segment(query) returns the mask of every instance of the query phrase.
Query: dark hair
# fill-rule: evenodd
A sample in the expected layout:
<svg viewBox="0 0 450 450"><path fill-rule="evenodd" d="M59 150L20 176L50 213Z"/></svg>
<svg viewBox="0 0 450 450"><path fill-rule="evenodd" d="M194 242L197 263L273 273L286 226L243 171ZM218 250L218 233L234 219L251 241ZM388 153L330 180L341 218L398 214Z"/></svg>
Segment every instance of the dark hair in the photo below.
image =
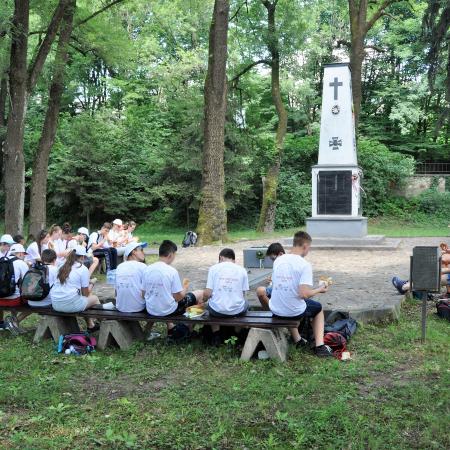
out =
<svg viewBox="0 0 450 450"><path fill-rule="evenodd" d="M170 255L171 253L175 253L177 250L177 245L173 242L169 240L164 240L161 244L159 248L159 256L162 257L166 257Z"/></svg>
<svg viewBox="0 0 450 450"><path fill-rule="evenodd" d="M70 223L67 222L62 225L62 232L65 234L69 234L73 231L72 230Z"/></svg>
<svg viewBox="0 0 450 450"><path fill-rule="evenodd" d="M308 242L309 244L312 240L311 236L307 233L303 231L298 231L300 232L295 233L293 240L293 246L295 247L299 247L303 246L303 245Z"/></svg>
<svg viewBox="0 0 450 450"><path fill-rule="evenodd" d="M80 257L77 255L75 250L73 250L67 255L65 263L62 266L59 270L58 274L58 278L61 284L64 284L67 279L69 276L73 265Z"/></svg>
<svg viewBox="0 0 450 450"><path fill-rule="evenodd" d="M38 246L38 250L39 254L41 254L42 248L42 244L41 244L43 240L44 240L48 233L47 230L41 230L38 235L36 242Z"/></svg>
<svg viewBox="0 0 450 450"><path fill-rule="evenodd" d="M107 222L105 222L102 226L101 228L107 228L109 231L112 227L111 223Z"/></svg>
<svg viewBox="0 0 450 450"><path fill-rule="evenodd" d="M55 251L51 249L46 249L42 251L41 259L43 263L47 264L51 264L52 263L56 260L57 256Z"/></svg>
<svg viewBox="0 0 450 450"><path fill-rule="evenodd" d="M285 254L285 251L281 243L273 243L269 245L269 246L266 253L267 256L278 256L280 253Z"/></svg>
<svg viewBox="0 0 450 450"><path fill-rule="evenodd" d="M13 237L14 242L19 243L21 242L19 241L25 240L24 236L23 236L19 234L18 234L14 236Z"/></svg>
<svg viewBox="0 0 450 450"><path fill-rule="evenodd" d="M222 257L233 260L234 262L235 258L235 253L233 249L227 248L225 248L221 250L219 254L219 258Z"/></svg>

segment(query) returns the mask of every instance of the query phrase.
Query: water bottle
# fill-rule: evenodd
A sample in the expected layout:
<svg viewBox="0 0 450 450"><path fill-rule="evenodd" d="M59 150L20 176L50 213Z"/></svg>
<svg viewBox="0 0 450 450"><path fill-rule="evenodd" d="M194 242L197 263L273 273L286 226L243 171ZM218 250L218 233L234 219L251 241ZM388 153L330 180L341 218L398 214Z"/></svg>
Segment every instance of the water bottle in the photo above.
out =
<svg viewBox="0 0 450 450"><path fill-rule="evenodd" d="M111 285L115 285L116 275L116 269L107 271L107 281L106 279L107 284Z"/></svg>

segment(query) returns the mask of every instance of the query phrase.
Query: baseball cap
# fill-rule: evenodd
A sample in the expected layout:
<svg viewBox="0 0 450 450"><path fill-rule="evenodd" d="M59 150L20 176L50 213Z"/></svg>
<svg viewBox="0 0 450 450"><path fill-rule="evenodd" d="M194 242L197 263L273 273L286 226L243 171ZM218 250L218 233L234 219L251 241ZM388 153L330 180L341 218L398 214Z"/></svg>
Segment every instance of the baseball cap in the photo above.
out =
<svg viewBox="0 0 450 450"><path fill-rule="evenodd" d="M142 243L136 242L131 242L125 246L124 256L126 259L130 255L133 250L139 247L145 248L148 244L145 242L140 242Z"/></svg>
<svg viewBox="0 0 450 450"><path fill-rule="evenodd" d="M83 234L87 236L89 236L89 230L85 227L81 227L78 229L78 233L80 234Z"/></svg>
<svg viewBox="0 0 450 450"><path fill-rule="evenodd" d="M81 256L85 256L87 255L85 247L78 245L74 248L76 255Z"/></svg>
<svg viewBox="0 0 450 450"><path fill-rule="evenodd" d="M3 234L0 239L0 243L6 243L10 245L14 244L15 242L10 234Z"/></svg>
<svg viewBox="0 0 450 450"><path fill-rule="evenodd" d="M123 225L123 223L121 219L116 219L111 223L118 225Z"/></svg>
<svg viewBox="0 0 450 450"><path fill-rule="evenodd" d="M27 251L26 253L25 249L22 244L15 244L11 246L10 251L11 254L16 253L23 253L27 254Z"/></svg>

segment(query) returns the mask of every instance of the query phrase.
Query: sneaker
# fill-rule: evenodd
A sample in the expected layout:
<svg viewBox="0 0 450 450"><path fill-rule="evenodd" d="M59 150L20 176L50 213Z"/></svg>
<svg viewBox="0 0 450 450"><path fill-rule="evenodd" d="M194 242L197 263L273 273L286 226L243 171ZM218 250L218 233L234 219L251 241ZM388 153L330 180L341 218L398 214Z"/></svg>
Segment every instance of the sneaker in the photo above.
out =
<svg viewBox="0 0 450 450"><path fill-rule="evenodd" d="M155 332L150 332L146 339L147 341L151 341L157 339L161 337L161 333Z"/></svg>
<svg viewBox="0 0 450 450"><path fill-rule="evenodd" d="M321 357L332 357L333 355L332 349L327 345L324 345L324 344L314 348L314 352L316 356Z"/></svg>
<svg viewBox="0 0 450 450"><path fill-rule="evenodd" d="M398 293L403 295L406 292L403 290L403 286L409 281L405 280L401 280L398 276L397 278L396 276L392 278L392 282L393 286L397 289Z"/></svg>
<svg viewBox="0 0 450 450"><path fill-rule="evenodd" d="M91 278L90 281L90 283L94 285L97 283L98 279L94 277L95 278Z"/></svg>
<svg viewBox="0 0 450 450"><path fill-rule="evenodd" d="M301 337L299 341L297 341L295 345L297 349L304 348L308 347L308 341L302 337Z"/></svg>
<svg viewBox="0 0 450 450"><path fill-rule="evenodd" d="M9 330L10 331L12 335L16 336L20 334L22 330L21 330L17 321L17 318L11 315L9 315L4 319L5 325L5 329Z"/></svg>

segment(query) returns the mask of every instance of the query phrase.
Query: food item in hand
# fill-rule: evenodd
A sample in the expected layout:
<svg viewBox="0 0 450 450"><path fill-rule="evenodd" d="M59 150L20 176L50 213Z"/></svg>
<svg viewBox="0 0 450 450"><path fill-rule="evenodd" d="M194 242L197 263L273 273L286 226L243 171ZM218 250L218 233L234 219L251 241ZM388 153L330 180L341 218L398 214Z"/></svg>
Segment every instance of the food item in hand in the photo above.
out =
<svg viewBox="0 0 450 450"><path fill-rule="evenodd" d="M333 281L331 277L324 276L320 276L319 279L319 286L323 286L328 287L333 284Z"/></svg>

